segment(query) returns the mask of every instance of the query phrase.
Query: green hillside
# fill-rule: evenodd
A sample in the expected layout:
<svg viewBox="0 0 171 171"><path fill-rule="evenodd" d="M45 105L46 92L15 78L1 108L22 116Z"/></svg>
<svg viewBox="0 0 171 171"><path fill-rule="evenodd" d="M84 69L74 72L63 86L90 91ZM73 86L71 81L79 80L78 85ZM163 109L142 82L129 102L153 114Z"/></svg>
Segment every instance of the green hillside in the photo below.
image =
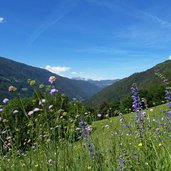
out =
<svg viewBox="0 0 171 171"><path fill-rule="evenodd" d="M171 61L169 60L159 64L152 68L140 73L136 73L128 77L123 79L108 87L99 92L95 95L89 99L88 103L92 105L93 106L97 106L105 101L105 102L110 103L117 100L121 100L128 96L130 93L130 89L133 83L136 83L140 91L141 90L145 90L154 89L152 90L158 89L162 89L163 92L164 88L162 85L163 84L161 78L155 75L155 72L158 71L170 80L171 80Z"/></svg>
<svg viewBox="0 0 171 171"><path fill-rule="evenodd" d="M44 69L34 67L24 64L20 63L1 57L0 58L0 99L11 96L12 95L8 93L8 87L11 85L16 86L19 92L24 96L29 96L33 93L32 92L29 87L28 89L27 79L32 79L36 81L36 82L38 86L41 82L45 85L49 85L48 80L49 76L54 75L56 75L55 74L48 71ZM76 98L80 100L84 100L98 92L101 88L88 82L79 80L74 80L62 77L56 74L57 79L56 84L57 89L62 93L66 95L70 98Z"/></svg>

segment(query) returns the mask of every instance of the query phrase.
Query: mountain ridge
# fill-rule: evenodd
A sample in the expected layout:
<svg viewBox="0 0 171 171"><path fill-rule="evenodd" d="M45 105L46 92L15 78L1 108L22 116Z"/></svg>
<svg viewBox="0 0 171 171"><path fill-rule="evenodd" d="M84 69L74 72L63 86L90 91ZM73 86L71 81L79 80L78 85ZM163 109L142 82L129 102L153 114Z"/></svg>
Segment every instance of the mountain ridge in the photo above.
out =
<svg viewBox="0 0 171 171"><path fill-rule="evenodd" d="M78 80L74 80L60 76L44 69L35 67L9 59L4 57L0 57L0 95L1 99L5 97L11 96L8 91L8 86L12 85L16 86L19 91L25 95L29 94L28 93L28 92L21 92L22 88L29 88L27 83L27 79L31 79L36 80L37 84L44 83L42 84L48 85L48 78L52 75L56 76L57 78L55 85L60 92L66 94L70 99L75 98L76 98L80 100L84 100L101 90L99 87L89 83L90 82L86 82Z"/></svg>
<svg viewBox="0 0 171 171"><path fill-rule="evenodd" d="M170 71L171 65L171 60L168 60L164 62L159 64L145 71L137 73L135 73L131 75L130 76L120 80L114 84L111 85L98 92L98 93L93 96L88 100L87 101L88 104L93 106L97 106L103 102L112 103L112 101L119 100L121 100L129 94L131 93L130 90L131 87L133 83L136 83L139 89L144 89L144 90L148 89L153 86L158 86L156 85L162 84L162 80L154 74L157 70L161 73L165 75L170 81L171 79L171 69Z"/></svg>

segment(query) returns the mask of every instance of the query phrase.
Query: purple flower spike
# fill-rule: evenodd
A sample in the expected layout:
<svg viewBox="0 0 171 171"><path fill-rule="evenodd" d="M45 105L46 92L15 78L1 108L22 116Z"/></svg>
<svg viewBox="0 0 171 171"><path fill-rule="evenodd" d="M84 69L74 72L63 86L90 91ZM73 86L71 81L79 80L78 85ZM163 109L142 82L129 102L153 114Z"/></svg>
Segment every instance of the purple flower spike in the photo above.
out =
<svg viewBox="0 0 171 171"><path fill-rule="evenodd" d="M171 108L171 102L169 102L168 105L169 108Z"/></svg>
<svg viewBox="0 0 171 171"><path fill-rule="evenodd" d="M3 120L2 116L1 118L0 116L0 122L4 121Z"/></svg>
<svg viewBox="0 0 171 171"><path fill-rule="evenodd" d="M7 98L5 98L3 101L4 105L5 104L10 100Z"/></svg>
<svg viewBox="0 0 171 171"><path fill-rule="evenodd" d="M171 118L171 111L168 111L167 113Z"/></svg>
<svg viewBox="0 0 171 171"><path fill-rule="evenodd" d="M0 108L0 112L4 111L2 110L4 109Z"/></svg>
<svg viewBox="0 0 171 171"><path fill-rule="evenodd" d="M120 165L123 165L124 163L123 157L122 159L120 156L119 162L120 160Z"/></svg>

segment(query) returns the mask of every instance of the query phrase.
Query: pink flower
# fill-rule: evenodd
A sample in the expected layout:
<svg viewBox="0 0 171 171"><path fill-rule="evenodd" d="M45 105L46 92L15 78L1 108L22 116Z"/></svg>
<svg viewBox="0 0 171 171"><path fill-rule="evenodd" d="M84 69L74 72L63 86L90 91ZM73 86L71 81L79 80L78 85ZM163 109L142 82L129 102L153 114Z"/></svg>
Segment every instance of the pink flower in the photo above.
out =
<svg viewBox="0 0 171 171"><path fill-rule="evenodd" d="M18 90L17 89L17 88L13 86L9 86L8 91L10 92Z"/></svg>
<svg viewBox="0 0 171 171"><path fill-rule="evenodd" d="M48 81L52 84L52 83L56 81L56 77L54 76L50 76Z"/></svg>

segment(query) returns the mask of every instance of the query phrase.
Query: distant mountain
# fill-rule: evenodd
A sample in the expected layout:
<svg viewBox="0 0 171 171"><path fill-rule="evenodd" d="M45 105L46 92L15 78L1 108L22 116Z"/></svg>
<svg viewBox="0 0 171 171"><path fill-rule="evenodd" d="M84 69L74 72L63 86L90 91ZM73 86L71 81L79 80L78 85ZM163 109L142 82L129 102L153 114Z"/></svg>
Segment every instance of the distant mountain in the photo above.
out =
<svg viewBox="0 0 171 171"><path fill-rule="evenodd" d="M110 103L113 101L117 100L121 100L127 96L130 92L130 89L133 83L136 83L140 91L141 90L147 90L152 87L159 85L163 84L162 83L161 79L155 75L155 71L157 70L164 75L170 80L171 80L171 60L169 60L159 64L154 67L143 72L137 73L134 74L115 83L99 92L88 100L87 102L91 105L93 106L97 106L103 102L105 101L106 102Z"/></svg>
<svg viewBox="0 0 171 171"><path fill-rule="evenodd" d="M27 79L31 79L35 80L37 85L41 83L45 85L49 85L48 80L49 76L54 75L55 75L55 74L48 71L40 68L34 67L21 63L2 57L0 57L0 98L2 101L2 98L12 96L13 93L9 93L7 88L11 85L12 85L16 86L19 92L24 95L31 95L32 93L31 89L28 85L27 83ZM57 78L56 83L55 83L58 90L66 95L70 98L76 98L80 100L84 100L88 98L97 93L97 92L101 90L101 88L91 83L79 80L74 80L63 77L56 75Z"/></svg>
<svg viewBox="0 0 171 171"><path fill-rule="evenodd" d="M88 82L92 84L101 88L102 89L115 83L118 81L119 81L119 79L111 80L97 80L87 79L79 77L72 78L75 80L80 80Z"/></svg>
<svg viewBox="0 0 171 171"><path fill-rule="evenodd" d="M104 88L109 86L117 82L118 81L120 80L118 79L114 80L98 80L100 81L92 80L87 80L88 82L93 84L99 87Z"/></svg>

